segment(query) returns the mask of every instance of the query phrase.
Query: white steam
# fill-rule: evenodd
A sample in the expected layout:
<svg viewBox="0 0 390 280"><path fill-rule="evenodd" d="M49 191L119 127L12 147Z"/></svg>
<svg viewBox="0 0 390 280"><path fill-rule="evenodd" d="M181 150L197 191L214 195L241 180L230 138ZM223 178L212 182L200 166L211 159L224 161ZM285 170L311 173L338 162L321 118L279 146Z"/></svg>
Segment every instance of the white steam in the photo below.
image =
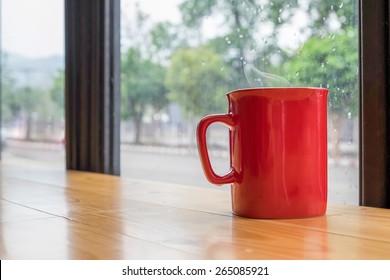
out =
<svg viewBox="0 0 390 280"><path fill-rule="evenodd" d="M244 67L244 72L247 80L251 88L252 87L289 87L293 86L284 78L273 74L263 72L257 69L251 64L246 64Z"/></svg>

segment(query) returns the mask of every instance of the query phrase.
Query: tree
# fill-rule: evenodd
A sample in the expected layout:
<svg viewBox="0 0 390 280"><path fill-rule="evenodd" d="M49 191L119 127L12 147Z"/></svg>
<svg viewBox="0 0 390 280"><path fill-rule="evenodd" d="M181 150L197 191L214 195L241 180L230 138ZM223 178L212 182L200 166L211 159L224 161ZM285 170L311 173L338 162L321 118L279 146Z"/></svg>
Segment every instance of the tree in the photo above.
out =
<svg viewBox="0 0 390 280"><path fill-rule="evenodd" d="M292 0L287 1L283 0L274 0L263 6L262 10L263 16L259 24L265 25L270 24L271 33L267 39L269 43L259 50L259 56L263 62L262 66L268 66L271 71L277 71L277 67L290 59L290 56L300 49L307 40L314 37L324 38L333 34L345 30L358 29L358 1L354 0L308 0L304 1ZM272 60L279 62L275 64ZM261 61L256 62L261 63Z"/></svg>
<svg viewBox="0 0 390 280"><path fill-rule="evenodd" d="M254 6L255 0L247 0L243 1L237 0L220 1L216 0L199 1L189 0L184 0L180 6L184 24L191 30L195 30L197 34L205 20L210 17L222 14L224 18L223 28L224 32L218 35L207 43L222 57L228 67L232 70L227 81L230 89L234 89L248 86L247 82L245 78L244 67L248 59L245 52L253 47L255 40L256 7Z"/></svg>
<svg viewBox="0 0 390 280"><path fill-rule="evenodd" d="M134 21L126 23L126 35L123 39L124 43L128 39L126 50L122 55L121 98L122 102L122 119L133 121L135 128L135 135L134 142L138 144L141 143L141 135L144 115L148 109L152 109L156 113L162 111L166 106L168 102L167 97L167 91L165 87L165 65L173 47L170 41L173 36L173 30L174 26L168 23L158 23L152 27L148 21L150 16L141 11L139 3L135 3L134 16Z"/></svg>
<svg viewBox="0 0 390 280"><path fill-rule="evenodd" d="M122 104L122 119L131 119L134 121L135 129L135 138L134 142L138 144L141 142L141 132L142 122L146 108L151 107L157 111L161 110L167 105L166 90L164 83L165 77L164 68L148 59L142 58L140 51L135 48L129 48L122 58L122 75L121 84L122 88L121 92Z"/></svg>
<svg viewBox="0 0 390 280"><path fill-rule="evenodd" d="M56 119L63 119L64 117L65 108L64 91L65 81L64 70L60 70L55 76L53 80L53 83L49 90L50 99L52 100L53 104L53 110L51 115Z"/></svg>
<svg viewBox="0 0 390 280"><path fill-rule="evenodd" d="M207 114L225 111L226 105L225 94L228 90L227 81L228 70L225 64L219 55L211 47L201 46L203 47L180 49L174 54L171 60L171 64L168 69L166 84L169 91L169 96L171 100L179 104L184 110L189 118L198 117L203 116Z"/></svg>
<svg viewBox="0 0 390 280"><path fill-rule="evenodd" d="M2 82L1 86L2 96L1 104L2 108L2 120L5 122L12 120L17 114L19 111L19 104L17 103L16 96L16 91L17 91L15 82L7 68L3 66L2 69Z"/></svg>
<svg viewBox="0 0 390 280"><path fill-rule="evenodd" d="M153 58L153 60L162 64L165 65L169 64L169 61L174 52L176 52L178 49L188 47L186 33L181 25L176 25L166 21L157 23L150 29L150 46L148 50L149 56Z"/></svg>
<svg viewBox="0 0 390 280"><path fill-rule="evenodd" d="M40 119L48 119L52 115L54 110L53 106L53 102L50 97L49 91L46 89L34 88L27 86L23 88L18 88L13 94L14 110L15 114L24 118L25 122L26 132L25 136L25 140L29 141L33 140L32 135L32 129L34 121Z"/></svg>
<svg viewBox="0 0 390 280"><path fill-rule="evenodd" d="M64 111L64 75L63 70L59 72L53 81L53 85L50 89L27 86L22 87L18 86L10 71L5 67L3 67L2 88L2 118L4 122L11 122L19 117L24 120L26 129L25 140L32 140L32 130L34 121L41 120L43 121L63 119Z"/></svg>
<svg viewBox="0 0 390 280"><path fill-rule="evenodd" d="M249 0L229 0L225 1L213 0L200 1L192 0L184 0L180 6L184 24L191 30L198 31L208 18L223 15L224 22L221 26L221 33L208 42L223 58L226 63L234 70L229 80L231 89L248 86L245 70L246 65L256 65L257 70L264 73L273 70L279 72L275 65L279 66L290 57L283 50L286 44L290 45L291 36L286 40L285 34L292 31L286 27L295 27L296 42L289 47L293 53L304 41L313 36L324 37L340 30L344 30L351 27L357 28L358 20L358 9L356 0L308 0L304 1L292 0L275 0L271 1ZM300 26L297 22L305 22L304 26Z"/></svg>
<svg viewBox="0 0 390 280"><path fill-rule="evenodd" d="M334 21L338 22L339 26L336 26L337 29L345 29L358 24L358 1L354 0L308 0L304 1L292 0L274 0L266 5L262 5L260 9L268 11L267 12L265 17L277 27L287 23L291 24L291 22L297 14L306 16L308 19L305 30L301 31L310 31L310 35L320 35L324 30L329 31L334 28Z"/></svg>

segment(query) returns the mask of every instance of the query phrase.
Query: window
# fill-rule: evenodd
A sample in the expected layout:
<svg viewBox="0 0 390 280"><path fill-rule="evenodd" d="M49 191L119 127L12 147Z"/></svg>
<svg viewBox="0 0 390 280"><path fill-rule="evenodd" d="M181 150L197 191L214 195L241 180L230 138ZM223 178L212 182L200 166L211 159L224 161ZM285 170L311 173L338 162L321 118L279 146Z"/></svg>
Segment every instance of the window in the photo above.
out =
<svg viewBox="0 0 390 280"><path fill-rule="evenodd" d="M65 159L64 142L64 96L63 92L64 70L63 1L38 0L34 1L22 0L2 0L2 7L1 21L2 47L1 57L2 65L2 131L2 159L7 162L25 162L54 165L60 168L64 168Z"/></svg>
<svg viewBox="0 0 390 280"><path fill-rule="evenodd" d="M329 1L252 1L248 0L216 1L173 0L164 2L164 7L158 7L151 1L122 0L122 128L122 175L140 179L164 181L197 186L210 186L204 178L197 155L195 139L195 127L201 117L209 114L226 112L225 92L248 87L298 86L329 87L329 142L329 201L334 203L359 204L359 77L358 0ZM229 167L227 129L222 126L213 125L208 139L213 163L218 171L224 174Z"/></svg>
<svg viewBox="0 0 390 280"><path fill-rule="evenodd" d="M388 5L386 1L347 1L271 1L241 1L240 11L258 15L245 18L240 29L231 29L236 20L235 11L226 6L217 13L213 9L202 6L203 1L186 1L187 7L177 8L182 1L165 2L168 12L161 13L161 7L147 1L140 1L137 9L150 17L137 13L136 2L122 0L122 60L138 59L134 62L140 71L143 67L154 70L149 75L163 80L163 95L166 99L152 98L153 103L146 106L141 119L143 129L139 136L142 145L131 144L136 140L134 115L130 115L128 110L122 110L122 176L187 184L195 184L192 176L196 176L207 186L196 155L189 156L194 150L194 143L189 141L197 120L189 116L181 103L167 90L168 78L161 79L161 68L169 67L174 54L197 51L202 52L204 59L196 60L197 66L206 68L211 72L230 58L230 64L219 68L220 72L216 77L223 81L228 77L228 83L213 83L209 92L223 92L242 85L248 80L233 75L231 71L246 64L253 65L256 70L281 76L293 84L329 86L327 82L305 80L302 71L294 71L294 55L297 49L308 52L308 39L313 37L312 45L321 39L331 41L343 35L355 39L359 20L357 9L360 8L360 72L347 79L352 87L358 83L352 81L360 75L361 102L358 107L355 99L347 98L349 104L343 108L344 117L341 130L330 126L329 136L334 135L332 129L338 132L339 149L333 149L334 143L330 142L330 201L356 204L358 195L357 185L361 182L360 203L366 205L388 207L388 154L387 150L388 108L386 99L387 91L389 33L386 27ZM93 92L77 85L90 84L94 77L76 75L71 71L64 76L68 85L65 89L68 97L66 113L67 122L67 168L112 173L111 169L100 169L100 165L118 165L119 153L114 149L119 149L118 130L111 131L110 127L116 127L115 120L119 124L117 101L104 106L111 108L100 114L100 107L85 103L76 102L77 107L71 106L72 97L84 94L88 97L94 96ZM87 40L77 41L80 37L74 36L84 23L73 19L91 19L95 10L102 20L89 20L90 29L102 31L101 22L109 23L104 30L106 43L113 43L112 49L116 49L119 22L104 10L109 6L117 12L119 0L80 1L66 0L65 5L65 29L67 33L67 42L77 42L66 45L67 65L75 68L86 67L92 63L100 70L114 69L114 87L108 78L101 83L110 90L103 95L106 101L113 98L105 98L117 89L119 83L115 63L119 62L119 55L97 51L103 44L98 43L102 33L96 32L88 33L95 44L89 44ZM11 16L10 2L17 3L26 10L37 11L41 0L34 1L34 8L29 9L18 1L2 0L2 92L3 98L11 84L6 76L11 74L6 65L7 35L14 26L7 25L4 10ZM227 169L226 128L214 127L210 134L210 143L214 149L214 164L221 163L220 173ZM83 127L90 127L86 121L77 117L80 112L90 115L103 116L102 129L93 130L93 137L79 133ZM247 42L251 30L257 30L255 20L263 23L260 34L241 57L240 48L228 47ZM321 69L332 66L337 57L343 57L338 46L332 46L328 53L337 53L334 57L312 63ZM197 107L215 112L226 112L216 99ZM9 115L3 99L3 135L8 135ZM76 46L93 46L92 50L101 55L88 56ZM53 41L61 42L62 31L59 27L50 37L60 38ZM131 34L136 22L142 30L135 39ZM96 157L95 151L108 151L109 157ZM293 35L293 39L279 45L280 38ZM138 43L142 42L140 51L127 52ZM160 9L159 17L154 17L153 7ZM130 84L123 75L122 89ZM44 40L28 40L29 45L36 41L42 46ZM152 83L149 88L160 88L161 83ZM128 162L135 163L136 168L147 167L142 171L132 167ZM300 9L311 8L309 13L299 13ZM357 39L347 41L357 48ZM61 21L62 12L56 13L56 20ZM7 158L7 147L3 148L3 159ZM325 27L314 30L308 27L316 25ZM182 9L191 12L182 18ZM359 145L360 147L360 161L356 162ZM233 6L240 1L232 1L225 2ZM185 162L176 161L177 153ZM207 1L221 5L224 1ZM332 153L341 154L337 161ZM144 83L151 77L143 75ZM157 159L155 153L166 156ZM48 1L54 5L64 2ZM86 4L89 9L78 9ZM220 55L224 50L226 55L221 59ZM192 9L190 3L199 5ZM290 23L299 18L305 20ZM87 162L87 168L79 162ZM173 166L170 173L165 169ZM348 69L358 70L354 65ZM122 109L127 106L122 100Z"/></svg>

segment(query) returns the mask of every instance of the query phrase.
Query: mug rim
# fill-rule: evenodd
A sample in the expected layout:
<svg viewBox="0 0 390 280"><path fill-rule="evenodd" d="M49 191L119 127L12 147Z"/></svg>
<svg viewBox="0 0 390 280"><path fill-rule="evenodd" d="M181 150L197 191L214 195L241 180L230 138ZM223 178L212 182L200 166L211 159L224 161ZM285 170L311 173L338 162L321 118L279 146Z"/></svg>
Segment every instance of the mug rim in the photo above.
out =
<svg viewBox="0 0 390 280"><path fill-rule="evenodd" d="M227 95L231 95L235 93L245 92L260 91L273 91L284 90L289 91L293 90L308 91L314 91L329 92L329 89L325 88L315 87L253 87L249 88L242 88L231 91L225 94Z"/></svg>

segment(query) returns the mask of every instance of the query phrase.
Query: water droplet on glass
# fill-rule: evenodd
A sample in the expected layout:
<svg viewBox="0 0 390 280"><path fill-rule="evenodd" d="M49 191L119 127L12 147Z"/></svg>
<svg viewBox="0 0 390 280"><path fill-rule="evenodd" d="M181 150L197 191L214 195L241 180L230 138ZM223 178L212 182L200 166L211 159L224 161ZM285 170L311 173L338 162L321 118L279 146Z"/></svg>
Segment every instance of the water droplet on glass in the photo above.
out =
<svg viewBox="0 0 390 280"><path fill-rule="evenodd" d="M335 40L335 35L333 33L331 36L332 41L334 38Z"/></svg>
<svg viewBox="0 0 390 280"><path fill-rule="evenodd" d="M350 113L349 111L347 115L349 119L352 117L351 111Z"/></svg>
<svg viewBox="0 0 390 280"><path fill-rule="evenodd" d="M205 61L202 61L201 65L204 66L205 66L206 62L205 64Z"/></svg>
<svg viewBox="0 0 390 280"><path fill-rule="evenodd" d="M296 77L298 77L300 73L298 70L295 74Z"/></svg>
<svg viewBox="0 0 390 280"><path fill-rule="evenodd" d="M279 8L279 14L283 12L283 11L282 7L280 10Z"/></svg>
<svg viewBox="0 0 390 280"><path fill-rule="evenodd" d="M344 3L341 3L339 6L339 8L343 8Z"/></svg>
<svg viewBox="0 0 390 280"><path fill-rule="evenodd" d="M325 65L326 64L322 62L321 64L321 68L323 68Z"/></svg>
<svg viewBox="0 0 390 280"><path fill-rule="evenodd" d="M239 38L243 38L245 36L241 34L240 33Z"/></svg>
<svg viewBox="0 0 390 280"><path fill-rule="evenodd" d="M282 21L281 17L278 17L278 22L281 23Z"/></svg>
<svg viewBox="0 0 390 280"><path fill-rule="evenodd" d="M241 56L240 59L242 61L245 59Z"/></svg>
<svg viewBox="0 0 390 280"><path fill-rule="evenodd" d="M330 7L332 11L334 8L334 6L332 5Z"/></svg>
<svg viewBox="0 0 390 280"><path fill-rule="evenodd" d="M333 47L332 50L334 53L336 51L336 47Z"/></svg>

